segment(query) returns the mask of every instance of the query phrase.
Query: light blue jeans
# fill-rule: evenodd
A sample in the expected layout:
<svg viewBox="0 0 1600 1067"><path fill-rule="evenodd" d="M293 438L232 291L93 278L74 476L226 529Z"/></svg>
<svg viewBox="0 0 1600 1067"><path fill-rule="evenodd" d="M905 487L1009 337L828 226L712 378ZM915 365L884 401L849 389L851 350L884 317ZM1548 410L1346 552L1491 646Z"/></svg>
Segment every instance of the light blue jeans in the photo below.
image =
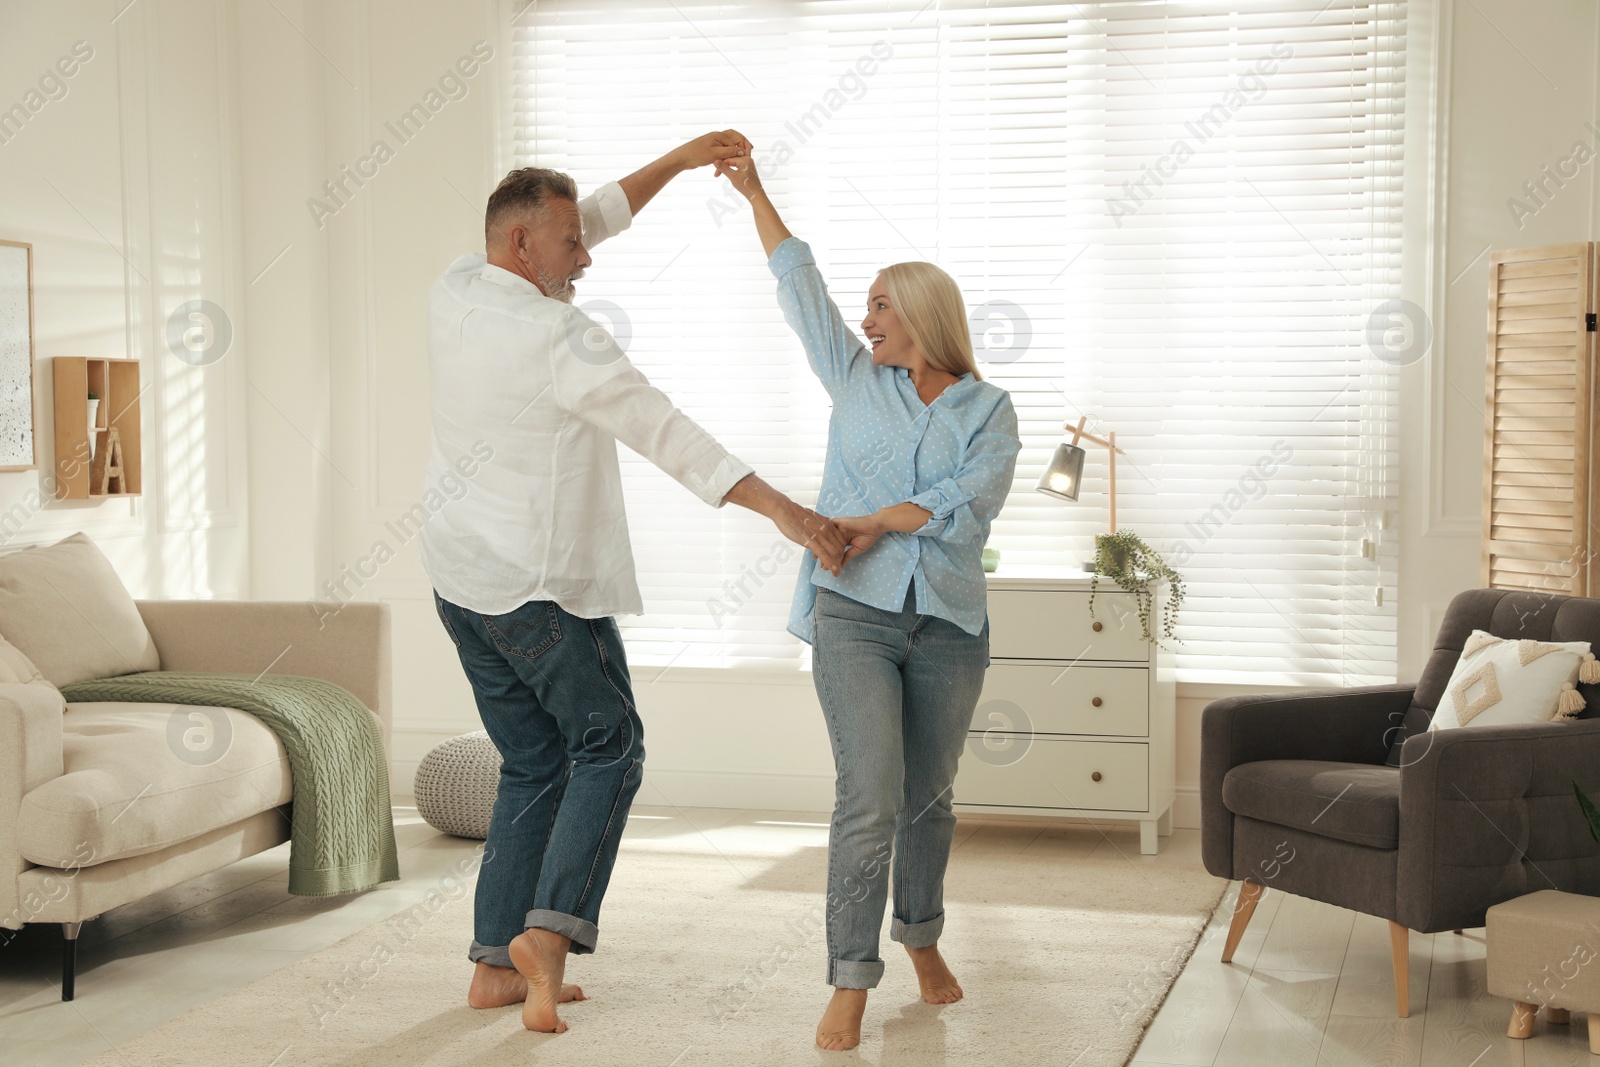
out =
<svg viewBox="0 0 1600 1067"><path fill-rule="evenodd" d="M836 801L830 832L826 919L829 985L864 989L876 987L885 968L878 951L892 861L894 900L891 938L915 949L936 944L944 926L943 885L955 824L952 785L988 664L988 626L976 637L945 620L916 613L913 590L899 613L871 607L829 590L817 590L813 678L829 729L836 768Z"/></svg>

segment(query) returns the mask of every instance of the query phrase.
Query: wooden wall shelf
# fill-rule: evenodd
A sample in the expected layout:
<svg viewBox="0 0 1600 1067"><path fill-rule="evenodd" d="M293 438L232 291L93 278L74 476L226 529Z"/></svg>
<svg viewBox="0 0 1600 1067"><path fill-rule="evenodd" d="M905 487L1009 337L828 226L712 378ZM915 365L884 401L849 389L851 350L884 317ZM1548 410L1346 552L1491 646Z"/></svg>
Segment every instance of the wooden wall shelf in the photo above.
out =
<svg viewBox="0 0 1600 1067"><path fill-rule="evenodd" d="M142 490L142 447L140 411L140 368L138 360L56 357L53 362L55 466L58 499L97 499L138 496ZM106 466L116 446L120 445L122 474L120 480L113 469L107 488ZM88 393L93 392L100 398L94 430L90 431ZM91 450L91 431L96 442Z"/></svg>

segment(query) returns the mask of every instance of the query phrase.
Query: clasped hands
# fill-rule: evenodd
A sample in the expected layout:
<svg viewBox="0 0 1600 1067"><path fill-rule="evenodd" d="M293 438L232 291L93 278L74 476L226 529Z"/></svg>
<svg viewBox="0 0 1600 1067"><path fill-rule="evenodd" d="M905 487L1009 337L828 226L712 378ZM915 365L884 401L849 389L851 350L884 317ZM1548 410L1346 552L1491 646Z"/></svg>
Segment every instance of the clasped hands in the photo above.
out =
<svg viewBox="0 0 1600 1067"><path fill-rule="evenodd" d="M792 541L803 546L817 558L820 566L837 577L849 560L866 552L882 535L884 528L878 515L829 518L801 505L795 505L778 523L780 532Z"/></svg>
<svg viewBox="0 0 1600 1067"><path fill-rule="evenodd" d="M716 176L729 178L736 190L750 199L762 191L759 177L756 173L752 158L754 151L753 145L737 130L730 129L705 134L680 146L669 156L679 169L688 170L713 164Z"/></svg>
<svg viewBox="0 0 1600 1067"><path fill-rule="evenodd" d="M717 163L719 174L721 170L720 164L726 159L751 156L754 146L737 130L728 129L705 134L683 144L672 153L671 157L678 166L686 170Z"/></svg>

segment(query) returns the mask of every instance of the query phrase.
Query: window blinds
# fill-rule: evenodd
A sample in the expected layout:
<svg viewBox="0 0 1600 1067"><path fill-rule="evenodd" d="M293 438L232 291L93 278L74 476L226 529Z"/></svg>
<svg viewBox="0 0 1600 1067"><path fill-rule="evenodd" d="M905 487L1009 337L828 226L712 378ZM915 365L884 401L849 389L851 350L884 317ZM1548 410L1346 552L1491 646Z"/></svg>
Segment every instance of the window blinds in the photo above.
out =
<svg viewBox="0 0 1600 1067"><path fill-rule="evenodd" d="M1175 644L1180 679L1350 685L1394 676L1394 554L1387 531L1395 487L1396 349L1389 335L1400 281L1405 4L1335 0L1239 0L1233 3L796 2L720 4L538 0L514 19L517 161L561 168L587 189L626 174L690 136L731 125L754 141L765 184L794 232L811 243L846 319L859 322L869 281L883 264L914 258L938 262L963 284L985 376L1012 392L1024 441L1015 486L990 538L1006 565L1079 566L1106 525L1104 454L1091 450L1081 502L1067 505L1031 491L1068 419L1118 433L1118 525L1141 534L1186 576L1188 593ZM578 302L616 331L641 369L733 451L798 500L815 502L829 407L778 311L747 206L706 169L680 176L623 236L599 249ZM623 481L647 614L624 623L637 662L689 666L805 666L805 647L783 632L798 558L767 524L737 509L711 510L626 450Z"/></svg>

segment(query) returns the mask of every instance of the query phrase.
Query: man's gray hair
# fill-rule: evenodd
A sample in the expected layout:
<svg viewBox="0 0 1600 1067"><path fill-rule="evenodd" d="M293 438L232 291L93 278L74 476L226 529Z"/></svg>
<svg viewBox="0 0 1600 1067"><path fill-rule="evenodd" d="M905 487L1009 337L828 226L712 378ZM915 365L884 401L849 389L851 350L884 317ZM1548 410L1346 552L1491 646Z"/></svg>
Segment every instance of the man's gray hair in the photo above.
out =
<svg viewBox="0 0 1600 1067"><path fill-rule="evenodd" d="M492 244L495 231L506 221L516 217L524 217L539 212L551 197L560 197L574 202L578 200L577 185L570 176L552 169L529 167L510 171L489 198L486 210L486 241Z"/></svg>

